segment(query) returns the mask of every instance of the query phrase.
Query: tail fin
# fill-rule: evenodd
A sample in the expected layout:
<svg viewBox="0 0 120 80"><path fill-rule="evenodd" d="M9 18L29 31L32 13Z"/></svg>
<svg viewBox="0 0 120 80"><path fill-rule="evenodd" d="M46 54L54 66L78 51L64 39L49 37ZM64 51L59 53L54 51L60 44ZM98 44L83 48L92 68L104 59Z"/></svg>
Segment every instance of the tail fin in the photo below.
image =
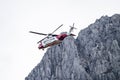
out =
<svg viewBox="0 0 120 80"><path fill-rule="evenodd" d="M71 34L71 33L74 29L78 29L74 27L74 22L72 26L70 26L69 34Z"/></svg>

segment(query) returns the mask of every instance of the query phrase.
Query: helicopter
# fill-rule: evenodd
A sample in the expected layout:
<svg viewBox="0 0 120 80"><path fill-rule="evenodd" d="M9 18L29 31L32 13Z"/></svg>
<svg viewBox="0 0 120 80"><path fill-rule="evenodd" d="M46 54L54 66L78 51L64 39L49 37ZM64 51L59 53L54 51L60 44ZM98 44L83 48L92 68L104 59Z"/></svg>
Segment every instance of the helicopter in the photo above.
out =
<svg viewBox="0 0 120 80"><path fill-rule="evenodd" d="M50 47L54 45L60 44L64 39L65 38L68 36L76 36L70 32L74 31L72 30L77 28L74 27L74 22L72 26L68 26L70 27L70 29L68 33L67 32L63 32L59 34L55 34L53 33L59 29L59 28L63 26L63 24L62 24L51 33L50 34L46 34L32 31L28 31L31 33L38 34L38 35L42 35L46 36L46 37L37 42L39 44L38 49L43 49L44 51L44 48Z"/></svg>

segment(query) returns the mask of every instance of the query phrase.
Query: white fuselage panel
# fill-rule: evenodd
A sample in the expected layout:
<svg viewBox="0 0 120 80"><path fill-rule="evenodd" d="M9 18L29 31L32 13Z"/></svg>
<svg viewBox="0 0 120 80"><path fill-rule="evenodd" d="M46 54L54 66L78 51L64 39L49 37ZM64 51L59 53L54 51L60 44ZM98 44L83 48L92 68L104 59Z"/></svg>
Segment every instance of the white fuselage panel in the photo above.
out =
<svg viewBox="0 0 120 80"><path fill-rule="evenodd" d="M48 37L46 37L42 42L42 44L45 48L46 45L55 41L58 40L54 35L54 37L50 36Z"/></svg>

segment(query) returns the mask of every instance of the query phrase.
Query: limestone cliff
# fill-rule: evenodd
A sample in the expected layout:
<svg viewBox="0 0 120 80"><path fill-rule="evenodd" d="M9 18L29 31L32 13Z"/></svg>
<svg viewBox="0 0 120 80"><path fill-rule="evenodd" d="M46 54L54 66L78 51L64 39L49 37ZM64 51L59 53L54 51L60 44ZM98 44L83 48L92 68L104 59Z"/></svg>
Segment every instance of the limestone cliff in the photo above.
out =
<svg viewBox="0 0 120 80"><path fill-rule="evenodd" d="M96 22L92 24L87 27L87 28L80 31L78 36L77 39L74 39L74 38L70 36L64 39L62 43L58 45L53 46L47 50L42 60L29 74L25 79L26 80L120 80L120 17L119 13L114 15L110 17L106 16L103 16L99 19L95 21Z"/></svg>

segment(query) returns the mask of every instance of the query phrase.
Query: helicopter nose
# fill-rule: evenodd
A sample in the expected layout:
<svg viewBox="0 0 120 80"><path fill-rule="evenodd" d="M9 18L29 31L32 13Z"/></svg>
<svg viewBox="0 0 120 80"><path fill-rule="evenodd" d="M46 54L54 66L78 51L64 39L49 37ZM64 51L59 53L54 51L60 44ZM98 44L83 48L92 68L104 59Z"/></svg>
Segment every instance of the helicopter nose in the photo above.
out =
<svg viewBox="0 0 120 80"><path fill-rule="evenodd" d="M38 49L40 49L44 48L42 44L39 44Z"/></svg>

